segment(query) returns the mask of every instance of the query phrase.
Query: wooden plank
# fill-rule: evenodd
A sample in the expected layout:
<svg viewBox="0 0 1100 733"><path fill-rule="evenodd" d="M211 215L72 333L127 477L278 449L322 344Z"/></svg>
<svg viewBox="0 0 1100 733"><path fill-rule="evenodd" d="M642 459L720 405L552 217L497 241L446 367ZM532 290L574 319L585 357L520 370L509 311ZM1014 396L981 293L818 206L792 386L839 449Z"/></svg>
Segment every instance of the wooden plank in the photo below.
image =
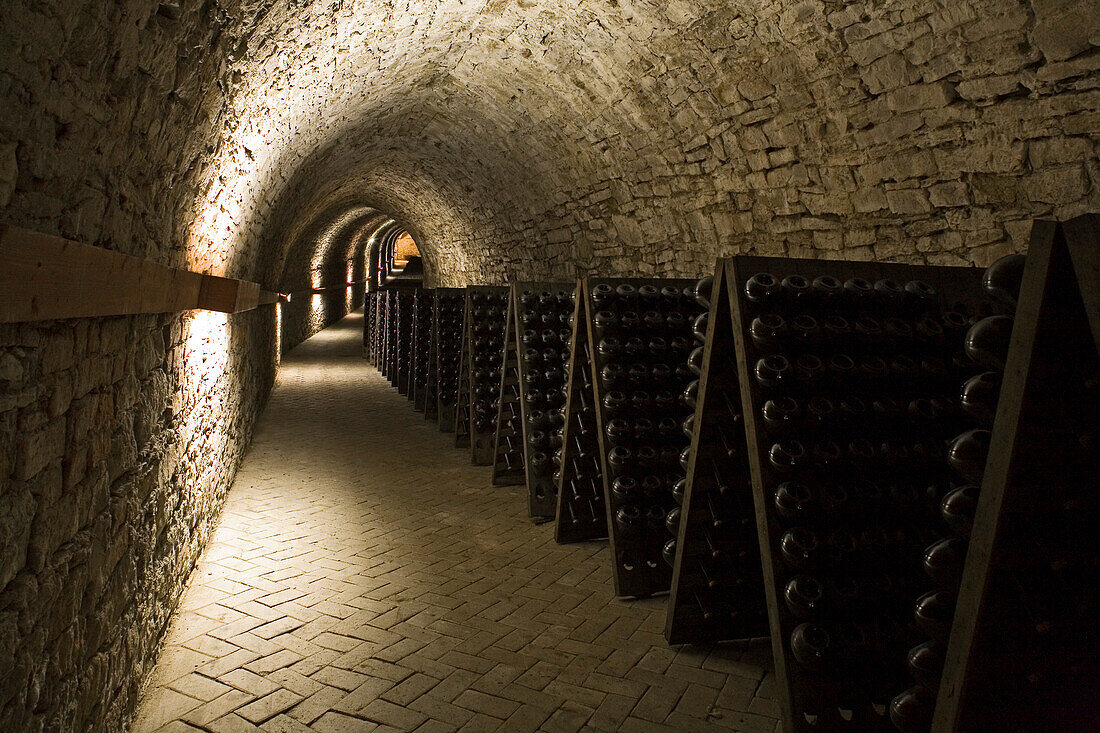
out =
<svg viewBox="0 0 1100 733"><path fill-rule="evenodd" d="M198 307L203 278L201 274L167 267L135 257L31 231L0 224L0 321L11 322L189 310Z"/></svg>
<svg viewBox="0 0 1100 733"><path fill-rule="evenodd" d="M209 275L161 265L152 261L57 237L0 224L0 323L143 313L157 313L201 309L235 313L278 301L278 294L262 292L258 283Z"/></svg>

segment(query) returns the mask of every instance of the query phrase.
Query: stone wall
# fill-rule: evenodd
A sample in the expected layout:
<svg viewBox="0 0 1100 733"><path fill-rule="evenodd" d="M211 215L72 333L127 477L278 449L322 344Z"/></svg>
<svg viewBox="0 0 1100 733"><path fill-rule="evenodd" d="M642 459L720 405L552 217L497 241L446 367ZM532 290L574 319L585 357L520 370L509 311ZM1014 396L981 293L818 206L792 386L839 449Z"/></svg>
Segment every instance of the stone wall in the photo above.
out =
<svg viewBox="0 0 1100 733"><path fill-rule="evenodd" d="M279 292L344 285L373 229L393 217L412 232L426 259L429 281L445 285L579 274L699 274L718 256L738 253L984 264L1003 252L1023 248L1030 218L1100 210L1100 18L1091 0L763 0L465 1L284 0L3 0L0 20L0 220L172 264L250 279ZM120 730L124 724L177 596L215 518L274 375L277 353L339 315L347 303L343 291L303 300L242 315L176 314L0 326L0 670L0 722L12 730L61 729Z"/></svg>
<svg viewBox="0 0 1100 733"><path fill-rule="evenodd" d="M214 525L276 371L276 309L270 306L232 316L200 312L0 325L0 727L12 731L124 731L172 610ZM179 266L258 280L270 289L283 290L278 271L257 265L258 240L229 252L217 246L218 232L196 218L217 171L218 136L226 119L221 107L231 90L234 52L247 29L239 8L226 3L127 2L86 3L10 0L0 4L0 220ZM304 306L286 319L286 348L342 314L343 298L336 298L322 318ZM342 266L321 265L321 286L347 278Z"/></svg>
<svg viewBox="0 0 1100 733"><path fill-rule="evenodd" d="M231 316L210 313L83 319L0 327L0 548L0 668L0 719L8 730L120 730L130 712L171 612L215 522L274 371L272 308Z"/></svg>

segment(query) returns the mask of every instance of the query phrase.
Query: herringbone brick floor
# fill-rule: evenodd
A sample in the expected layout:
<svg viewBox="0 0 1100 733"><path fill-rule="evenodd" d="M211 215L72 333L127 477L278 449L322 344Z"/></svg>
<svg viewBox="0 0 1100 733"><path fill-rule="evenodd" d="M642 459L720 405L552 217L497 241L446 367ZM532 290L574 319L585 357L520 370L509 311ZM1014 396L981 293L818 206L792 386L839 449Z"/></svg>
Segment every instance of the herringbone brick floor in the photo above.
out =
<svg viewBox="0 0 1100 733"><path fill-rule="evenodd" d="M556 545L550 527L529 522L521 488L492 488L487 467L476 467L360 357L362 314L357 312L290 352L227 503L219 529L193 575L137 714L135 733L231 732L488 731L635 731L777 731L775 689L767 641L702 648L669 649L662 636L665 600L619 601L613 597L607 544Z"/></svg>

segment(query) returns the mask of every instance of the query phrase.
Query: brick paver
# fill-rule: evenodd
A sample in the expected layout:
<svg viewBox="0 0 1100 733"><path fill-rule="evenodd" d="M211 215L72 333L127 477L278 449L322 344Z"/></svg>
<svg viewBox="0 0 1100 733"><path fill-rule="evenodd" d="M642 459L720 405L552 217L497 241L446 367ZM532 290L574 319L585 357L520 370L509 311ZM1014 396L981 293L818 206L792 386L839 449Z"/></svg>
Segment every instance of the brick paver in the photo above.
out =
<svg viewBox="0 0 1100 733"><path fill-rule="evenodd" d="M134 733L193 730L242 731L502 730L777 730L774 680L767 641L676 650L663 642L664 599L623 602L614 599L606 544L556 545L551 526L530 523L522 487L492 488L487 468L470 466L467 452L459 451L360 357L362 314L354 313L289 353L228 500L218 531L193 575L137 714Z"/></svg>

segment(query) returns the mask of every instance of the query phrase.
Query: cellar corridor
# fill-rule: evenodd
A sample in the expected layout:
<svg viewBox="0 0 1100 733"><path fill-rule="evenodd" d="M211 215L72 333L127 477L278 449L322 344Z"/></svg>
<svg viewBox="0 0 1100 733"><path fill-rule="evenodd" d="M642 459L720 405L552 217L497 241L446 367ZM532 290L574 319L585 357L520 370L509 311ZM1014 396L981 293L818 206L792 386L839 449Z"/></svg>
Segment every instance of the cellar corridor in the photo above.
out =
<svg viewBox="0 0 1100 733"><path fill-rule="evenodd" d="M361 357L363 314L357 311L288 352L212 540L189 583L137 712L133 733L203 731L271 731L472 730L476 731L687 730L775 731L778 713L767 640L674 650L662 638L665 599L625 602L613 598L607 543L554 544L553 526L530 523L523 487L486 489L488 468L469 465L467 452L452 449L452 436L439 433Z"/></svg>

